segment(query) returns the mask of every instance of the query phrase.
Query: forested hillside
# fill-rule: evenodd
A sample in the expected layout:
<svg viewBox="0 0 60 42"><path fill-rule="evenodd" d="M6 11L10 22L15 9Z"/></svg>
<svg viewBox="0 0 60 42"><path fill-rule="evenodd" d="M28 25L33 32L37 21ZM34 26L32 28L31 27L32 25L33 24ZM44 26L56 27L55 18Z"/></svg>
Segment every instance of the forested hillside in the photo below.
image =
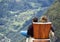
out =
<svg viewBox="0 0 60 42"><path fill-rule="evenodd" d="M60 37L60 0L56 0L53 4L54 5L50 5L52 6L43 14L46 15L50 18L50 22L51 20L55 28L55 34L59 39Z"/></svg>

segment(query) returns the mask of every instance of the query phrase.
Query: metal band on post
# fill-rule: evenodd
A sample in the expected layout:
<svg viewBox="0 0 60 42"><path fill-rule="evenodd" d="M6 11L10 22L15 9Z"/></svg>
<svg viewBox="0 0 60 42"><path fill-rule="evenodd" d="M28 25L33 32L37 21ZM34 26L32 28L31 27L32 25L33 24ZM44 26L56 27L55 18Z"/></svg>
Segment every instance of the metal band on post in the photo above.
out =
<svg viewBox="0 0 60 42"><path fill-rule="evenodd" d="M49 39L32 39L33 42L51 42L51 40Z"/></svg>

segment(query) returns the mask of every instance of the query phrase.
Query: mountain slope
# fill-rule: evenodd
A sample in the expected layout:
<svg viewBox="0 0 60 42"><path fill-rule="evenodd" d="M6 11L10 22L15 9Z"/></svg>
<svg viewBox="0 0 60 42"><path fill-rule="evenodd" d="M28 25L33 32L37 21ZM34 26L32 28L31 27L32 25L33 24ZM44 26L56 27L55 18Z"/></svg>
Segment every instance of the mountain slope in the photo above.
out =
<svg viewBox="0 0 60 42"><path fill-rule="evenodd" d="M55 28L55 34L59 39L60 37L60 0L56 0L53 5L50 5L52 6L48 9L49 10L45 12L44 15L47 15L50 19L50 20L53 24Z"/></svg>

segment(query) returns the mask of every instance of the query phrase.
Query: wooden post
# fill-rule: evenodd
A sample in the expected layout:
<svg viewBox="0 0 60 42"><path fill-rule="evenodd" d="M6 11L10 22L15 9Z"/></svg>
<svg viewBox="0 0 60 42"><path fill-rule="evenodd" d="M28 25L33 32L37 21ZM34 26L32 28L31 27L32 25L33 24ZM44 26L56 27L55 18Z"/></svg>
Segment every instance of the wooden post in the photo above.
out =
<svg viewBox="0 0 60 42"><path fill-rule="evenodd" d="M51 22L43 23L37 22L33 22L33 25L34 37L35 40L33 41L34 42L49 42L49 41L45 39L49 39L49 34L51 27ZM36 40L36 39L40 39L38 40ZM42 39L43 39L43 40L42 41Z"/></svg>

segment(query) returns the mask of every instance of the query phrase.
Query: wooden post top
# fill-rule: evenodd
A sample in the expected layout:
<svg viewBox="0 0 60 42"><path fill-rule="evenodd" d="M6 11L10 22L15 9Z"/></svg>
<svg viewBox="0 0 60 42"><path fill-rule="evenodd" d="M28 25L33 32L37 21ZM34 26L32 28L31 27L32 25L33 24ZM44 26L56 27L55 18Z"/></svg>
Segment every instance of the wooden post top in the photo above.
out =
<svg viewBox="0 0 60 42"><path fill-rule="evenodd" d="M41 22L33 22L33 24L52 24L52 22L43 22L45 23Z"/></svg>

